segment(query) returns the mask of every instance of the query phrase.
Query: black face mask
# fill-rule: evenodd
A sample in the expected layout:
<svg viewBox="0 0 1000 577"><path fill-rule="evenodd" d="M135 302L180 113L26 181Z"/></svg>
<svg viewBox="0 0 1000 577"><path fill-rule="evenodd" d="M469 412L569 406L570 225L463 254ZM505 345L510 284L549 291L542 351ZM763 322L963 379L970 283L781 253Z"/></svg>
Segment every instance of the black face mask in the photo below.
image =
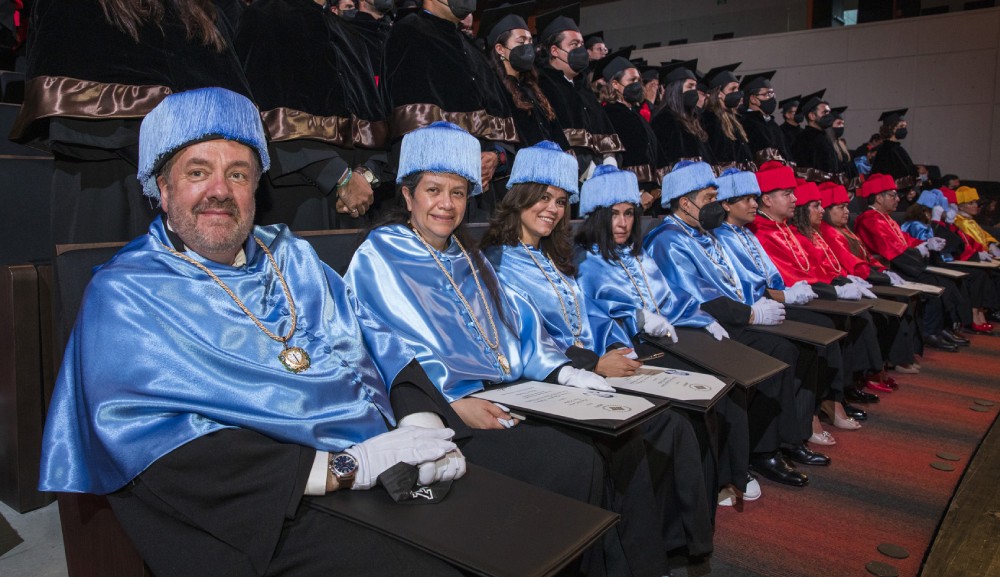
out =
<svg viewBox="0 0 1000 577"><path fill-rule="evenodd" d="M805 119L804 115L797 113L793 116L793 121L797 124L801 124L803 123Z"/></svg>
<svg viewBox="0 0 1000 577"><path fill-rule="evenodd" d="M475 0L448 0L445 2L438 0L439 3L447 4L453 15L460 20L475 12L477 4Z"/></svg>
<svg viewBox="0 0 1000 577"><path fill-rule="evenodd" d="M519 72L527 72L533 69L535 57L535 50L533 45L529 44L524 44L511 49L508 60L513 68Z"/></svg>
<svg viewBox="0 0 1000 577"><path fill-rule="evenodd" d="M638 104L643 101L644 95L643 87L641 82L634 82L623 89L623 96L626 101L632 104Z"/></svg>
<svg viewBox="0 0 1000 577"><path fill-rule="evenodd" d="M567 53L566 63L574 73L580 73L588 67L590 62L587 50L583 47L578 47L568 51L562 50Z"/></svg>
<svg viewBox="0 0 1000 577"><path fill-rule="evenodd" d="M774 113L777 107L777 103L776 99L772 97L766 100L762 100L760 103L760 109L765 115L770 116Z"/></svg>
<svg viewBox="0 0 1000 577"><path fill-rule="evenodd" d="M906 138L907 134L908 133L907 128L900 128L896 130L895 129L894 135L897 140L902 140Z"/></svg>
<svg viewBox="0 0 1000 577"><path fill-rule="evenodd" d="M374 0L374 2L372 3L375 10L383 14L389 13L393 10L394 6L393 0Z"/></svg>
<svg viewBox="0 0 1000 577"><path fill-rule="evenodd" d="M822 117L817 120L817 124L818 124L820 128L825 129L832 127L834 120L833 116L828 114L828 115Z"/></svg>
<svg viewBox="0 0 1000 577"><path fill-rule="evenodd" d="M696 109L699 99L699 94L696 89L692 89L682 92L682 98L683 106L685 110L690 111Z"/></svg>
<svg viewBox="0 0 1000 577"><path fill-rule="evenodd" d="M353 20L357 15L358 9L354 8L350 9L341 10L340 15L343 19L349 20Z"/></svg>
<svg viewBox="0 0 1000 577"><path fill-rule="evenodd" d="M742 99L742 93L738 92L731 92L733 93L726 94L724 98L724 104L726 108L730 109L734 109L738 107Z"/></svg>
<svg viewBox="0 0 1000 577"><path fill-rule="evenodd" d="M722 225L726 217L726 212L719 201L715 201L707 204L700 208L699 216L698 220L701 227L706 231L715 229Z"/></svg>
<svg viewBox="0 0 1000 577"><path fill-rule="evenodd" d="M843 137L844 131L844 127L835 127L837 128L833 128L833 133L835 138L839 139Z"/></svg>

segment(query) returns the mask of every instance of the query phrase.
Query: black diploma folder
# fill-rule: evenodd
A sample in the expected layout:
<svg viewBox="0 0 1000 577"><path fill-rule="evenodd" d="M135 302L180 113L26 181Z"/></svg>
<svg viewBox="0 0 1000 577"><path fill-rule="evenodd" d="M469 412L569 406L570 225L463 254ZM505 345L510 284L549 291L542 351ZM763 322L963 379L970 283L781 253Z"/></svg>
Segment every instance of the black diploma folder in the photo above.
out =
<svg viewBox="0 0 1000 577"><path fill-rule="evenodd" d="M642 339L657 347L670 352L702 368L707 372L733 379L739 385L745 388L750 387L788 368L787 364L729 338L718 341L704 329L687 327L677 327L678 342L674 344L670 338L656 338L642 333Z"/></svg>

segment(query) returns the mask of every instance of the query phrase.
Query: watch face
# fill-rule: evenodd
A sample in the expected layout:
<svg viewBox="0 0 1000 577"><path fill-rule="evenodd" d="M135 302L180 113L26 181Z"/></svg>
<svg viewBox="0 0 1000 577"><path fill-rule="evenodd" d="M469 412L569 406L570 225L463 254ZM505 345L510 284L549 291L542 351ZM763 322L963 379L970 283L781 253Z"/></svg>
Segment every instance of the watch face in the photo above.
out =
<svg viewBox="0 0 1000 577"><path fill-rule="evenodd" d="M357 463L355 459L348 454L340 454L335 456L332 462L332 467L338 475L348 475L355 472L357 468Z"/></svg>

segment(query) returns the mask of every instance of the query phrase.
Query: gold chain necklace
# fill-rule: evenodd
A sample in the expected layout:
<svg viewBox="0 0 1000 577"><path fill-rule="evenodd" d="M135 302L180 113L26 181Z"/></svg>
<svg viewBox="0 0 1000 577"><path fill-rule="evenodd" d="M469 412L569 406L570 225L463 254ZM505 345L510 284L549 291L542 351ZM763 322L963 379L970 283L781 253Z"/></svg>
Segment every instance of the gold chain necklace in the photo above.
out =
<svg viewBox="0 0 1000 577"><path fill-rule="evenodd" d="M809 263L808 256L796 240L788 225L774 221L777 229L781 234L782 242L787 246L800 270L807 273L811 268L811 264Z"/></svg>
<svg viewBox="0 0 1000 577"><path fill-rule="evenodd" d="M476 269L464 247L458 239L452 236L469 264L476 286L478 294L485 309L495 342L491 343L475 315L473 309L462 293L458 285L437 256L435 249L427 242L417 230L413 228L415 235L424 245L442 272L449 281L465 308L486 345L493 351L504 374L509 375L511 371L510 363L504 354L499 351L500 339L499 334L483 289L480 283Z"/></svg>
<svg viewBox="0 0 1000 577"><path fill-rule="evenodd" d="M656 313L661 313L654 297L640 258L636 257L633 257L637 263L650 297L650 301ZM637 293L641 302L642 308L646 309L646 302L642 295L641 289L633 276L621 259L618 260L619 264L626 273Z"/></svg>
<svg viewBox="0 0 1000 577"><path fill-rule="evenodd" d="M891 230L898 241L904 244L908 244L898 224L890 217L884 214L873 206L871 209L885 222L887 227Z"/></svg>
<svg viewBox="0 0 1000 577"><path fill-rule="evenodd" d="M536 266L542 273L553 289L556 295L562 310L563 317L570 329L575 340L574 345L581 348L585 348L579 337L582 332L583 327L579 300L576 293L568 279L562 274L547 255L543 255L550 262L561 280L569 289L574 301L578 328L574 329L567 308L558 288L546 272L539 261L536 258L527 244L521 241L522 246Z"/></svg>
<svg viewBox="0 0 1000 577"><path fill-rule="evenodd" d="M819 233L817 232L813 234L812 242L822 250L827 260L830 264L834 271L839 276L843 268L840 263L835 254L832 253L832 250Z"/></svg>
<svg viewBox="0 0 1000 577"><path fill-rule="evenodd" d="M279 280L288 303L291 317L291 326L286 336L279 336L270 331L246 306L238 296L213 272L205 265L167 245L161 241L160 244L171 253L195 266L204 272L218 284L233 300L242 311L270 338L282 344L284 348L279 355L279 359L285 368L294 373L300 373L310 367L311 360L307 352L302 348L289 346L288 342L294 334L297 324L297 312L288 286L273 256L261 240L254 236L253 239L266 255Z"/></svg>
<svg viewBox="0 0 1000 577"><path fill-rule="evenodd" d="M724 277L726 281L735 291L740 301L743 301L743 293L740 282L735 274L725 253L718 241L707 232L705 236L719 255L720 259L717 261L687 228L687 226L675 214L670 217L676 222L679 227L701 250L713 265Z"/></svg>

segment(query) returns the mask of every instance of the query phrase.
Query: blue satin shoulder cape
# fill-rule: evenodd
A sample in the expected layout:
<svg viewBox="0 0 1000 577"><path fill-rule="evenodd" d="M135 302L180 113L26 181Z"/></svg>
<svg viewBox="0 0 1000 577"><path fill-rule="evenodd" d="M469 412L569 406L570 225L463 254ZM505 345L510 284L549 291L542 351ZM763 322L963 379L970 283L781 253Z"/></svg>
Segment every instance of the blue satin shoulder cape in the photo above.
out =
<svg viewBox="0 0 1000 577"><path fill-rule="evenodd" d="M519 245L490 246L484 253L494 268L505 290L517 293L518 297L532 304L550 335L564 350L573 346L578 339L584 347L601 355L605 349L596 350L595 342L588 317L586 300L575 278L562 275L546 255L534 247ZM555 291L546 276L555 284ZM579 303L579 318L575 303ZM579 330L579 336L573 336Z"/></svg>
<svg viewBox="0 0 1000 577"><path fill-rule="evenodd" d="M373 230L354 254L345 278L363 304L388 323L415 351L416 357L432 381L450 402L484 389L486 383L511 382L520 378L542 380L570 361L545 330L542 322L529 302L518 295L500 290L508 326L502 322L487 293L486 298L499 335L499 349L507 358L511 368L510 375L504 374L493 351L485 342L451 284L424 245L407 226L391 225ZM495 339L471 272L471 265L453 238L444 251L434 251L438 258L454 279L490 341ZM482 277L496 275L492 268L484 259L485 268L479 271L483 292L487 291Z"/></svg>
<svg viewBox="0 0 1000 577"><path fill-rule="evenodd" d="M906 233L919 240L926 241L933 237L933 232L930 226L921 222L914 220L904 222L901 226L901 229Z"/></svg>
<svg viewBox="0 0 1000 577"><path fill-rule="evenodd" d="M660 312L672 325L703 327L714 321L711 316L699 309L699 301L683 291L673 291L656 265L648 258L636 258L627 247L619 251L619 261L605 261L596 245L587 250L579 249L576 258L578 265L577 281L586 296L592 330L599 345L603 338L605 348L626 337L628 343L639 331L636 315L638 309L645 307L652 310L658 307ZM658 306L650 306L650 293ZM632 278L642 291L641 299Z"/></svg>
<svg viewBox="0 0 1000 577"><path fill-rule="evenodd" d="M784 290L786 286L778 270L752 231L745 227L725 223L712 232L723 246L735 267L741 280L746 304L751 305L765 296L767 289Z"/></svg>
<svg viewBox="0 0 1000 577"><path fill-rule="evenodd" d="M89 284L57 378L44 433L39 489L103 494L118 490L160 457L199 437L224 428L250 428L276 440L336 452L387 430L387 421L394 424L386 386L415 355L382 322L360 306L339 276L321 261L308 243L292 235L284 225L253 229L253 233L269 247L288 285L299 317L290 345L303 348L311 358L311 367L298 375L286 370L277 357L284 347L264 334L217 283L195 266L170 253L162 219L152 222L149 233L131 242L97 272ZM186 252L214 272L274 334L285 336L290 328L290 307L269 260L252 239L248 239L244 267L223 266Z"/></svg>
<svg viewBox="0 0 1000 577"><path fill-rule="evenodd" d="M666 278L672 289L686 292L702 303L723 297L742 302L746 299L735 267L719 242L714 238L672 216L667 216L664 221L648 233L643 241L644 251L649 258L654 261Z"/></svg>

